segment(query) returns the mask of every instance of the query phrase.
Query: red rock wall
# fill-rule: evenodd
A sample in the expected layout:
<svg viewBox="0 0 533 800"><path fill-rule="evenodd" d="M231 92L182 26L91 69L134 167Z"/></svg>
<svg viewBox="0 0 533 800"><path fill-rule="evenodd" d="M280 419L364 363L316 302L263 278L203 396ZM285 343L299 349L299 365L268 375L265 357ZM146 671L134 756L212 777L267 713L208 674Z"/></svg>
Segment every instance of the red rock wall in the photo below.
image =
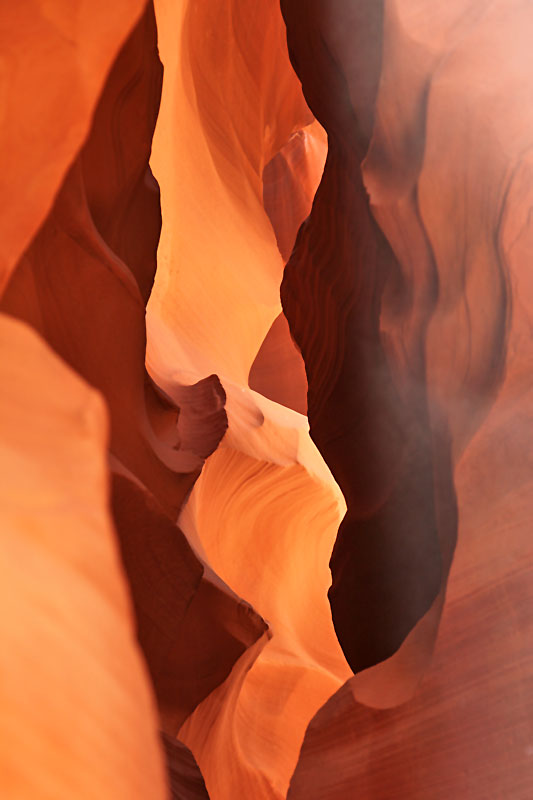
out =
<svg viewBox="0 0 533 800"><path fill-rule="evenodd" d="M528 800L533 792L531 556L531 279L531 16L530 0L453 0L439 7L427 0L200 0L103 3L23 1L0 8L2 50L0 332L1 592L0 707L0 777L9 798L160 798L374 800Z"/></svg>

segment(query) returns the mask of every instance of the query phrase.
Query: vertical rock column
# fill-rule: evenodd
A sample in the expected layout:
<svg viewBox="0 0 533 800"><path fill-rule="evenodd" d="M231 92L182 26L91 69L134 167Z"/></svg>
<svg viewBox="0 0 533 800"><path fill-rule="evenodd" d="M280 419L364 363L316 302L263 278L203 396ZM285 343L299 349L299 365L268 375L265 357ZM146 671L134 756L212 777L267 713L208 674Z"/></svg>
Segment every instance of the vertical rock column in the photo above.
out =
<svg viewBox="0 0 533 800"><path fill-rule="evenodd" d="M303 354L309 383L308 410L311 434L343 491L348 506L331 558L332 584L329 594L335 630L353 672L364 670L392 656L439 596L449 567L456 535L455 502L445 425L438 430L430 423L425 378L424 337L435 299L436 280L425 274L414 315L408 301L414 289L403 281L401 268L372 214L361 168L370 143L381 64L383 9L382 2L304 4L295 0L282 0L281 6L287 28L290 55L311 109L328 134L329 149L324 172L309 218L301 228L281 286L282 303L293 336ZM392 295L397 314L397 328L383 334L381 317L385 294Z"/></svg>

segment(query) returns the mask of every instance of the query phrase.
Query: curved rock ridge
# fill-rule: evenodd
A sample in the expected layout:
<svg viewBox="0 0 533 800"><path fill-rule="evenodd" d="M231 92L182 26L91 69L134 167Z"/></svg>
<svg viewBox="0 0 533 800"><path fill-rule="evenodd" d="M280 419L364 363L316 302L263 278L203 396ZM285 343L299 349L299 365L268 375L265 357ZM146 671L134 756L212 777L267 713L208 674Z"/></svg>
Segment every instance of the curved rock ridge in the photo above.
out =
<svg viewBox="0 0 533 800"><path fill-rule="evenodd" d="M305 417L237 384L224 381L229 430L214 454L209 458L180 516L180 526L196 551L237 594L246 599L268 624L268 631L240 658L227 680L198 706L179 731L179 738L191 749L202 771L210 797L232 798L237 793L256 798L285 797L308 721L319 707L351 675L335 637L327 603L328 557L345 506L328 469L310 440ZM158 334L158 350L151 349L150 373L171 397L174 382L183 383L185 376L174 370L175 337ZM315 576L313 581L301 580L301 567Z"/></svg>
<svg viewBox="0 0 533 800"><path fill-rule="evenodd" d="M116 53L142 13L145 5L144 0L119 0L111 5L103 0L57 0L53 3L42 0L22 0L16 3L4 3L0 12L0 45L2 53L2 113L0 131L0 196L1 200L0 235L2 246L0 265L0 292L4 288L11 272L47 214L68 168L88 133L94 108Z"/></svg>
<svg viewBox="0 0 533 800"><path fill-rule="evenodd" d="M29 326L2 314L0 318L0 467L0 596L2 600L0 670L0 771L4 796L18 800L29 798L75 797L85 800L96 797L166 800L167 794L156 707L142 656L135 639L134 620L108 506L106 450L109 422L102 398L65 364Z"/></svg>

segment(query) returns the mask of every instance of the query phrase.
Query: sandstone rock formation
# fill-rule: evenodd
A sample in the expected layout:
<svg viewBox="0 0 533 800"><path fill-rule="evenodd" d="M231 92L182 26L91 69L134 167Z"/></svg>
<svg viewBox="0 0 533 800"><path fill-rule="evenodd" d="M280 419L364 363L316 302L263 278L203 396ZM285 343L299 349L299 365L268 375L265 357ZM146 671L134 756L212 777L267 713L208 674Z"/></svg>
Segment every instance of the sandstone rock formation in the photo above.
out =
<svg viewBox="0 0 533 800"><path fill-rule="evenodd" d="M1 510L0 782L7 798L326 800L528 800L532 796L533 586L530 520L533 509L531 337L533 286L528 270L532 247L531 0L330 0L94 0L23 0L0 7L3 74L1 101L0 420Z"/></svg>

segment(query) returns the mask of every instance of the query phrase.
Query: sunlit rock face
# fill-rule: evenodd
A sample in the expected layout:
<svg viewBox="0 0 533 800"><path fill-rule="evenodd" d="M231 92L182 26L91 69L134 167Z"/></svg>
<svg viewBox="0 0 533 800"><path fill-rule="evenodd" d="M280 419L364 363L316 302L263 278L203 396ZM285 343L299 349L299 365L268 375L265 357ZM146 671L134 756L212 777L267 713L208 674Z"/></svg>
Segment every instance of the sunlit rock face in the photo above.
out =
<svg viewBox="0 0 533 800"><path fill-rule="evenodd" d="M113 4L23 0L0 8L2 50L0 332L1 591L0 772L8 798L351 800L527 800L533 795L533 612L530 521L533 512L531 215L533 130L531 99L533 5L523 0L325 0L122 0Z"/></svg>
<svg viewBox="0 0 533 800"><path fill-rule="evenodd" d="M1 381L0 461L2 472L1 504L0 593L2 598L0 672L0 768L3 796L18 799L34 797L125 798L166 797L165 776L157 735L157 713L145 666L135 640L133 615L108 504L107 415L102 398L57 356L30 327L3 314L0 318Z"/></svg>

